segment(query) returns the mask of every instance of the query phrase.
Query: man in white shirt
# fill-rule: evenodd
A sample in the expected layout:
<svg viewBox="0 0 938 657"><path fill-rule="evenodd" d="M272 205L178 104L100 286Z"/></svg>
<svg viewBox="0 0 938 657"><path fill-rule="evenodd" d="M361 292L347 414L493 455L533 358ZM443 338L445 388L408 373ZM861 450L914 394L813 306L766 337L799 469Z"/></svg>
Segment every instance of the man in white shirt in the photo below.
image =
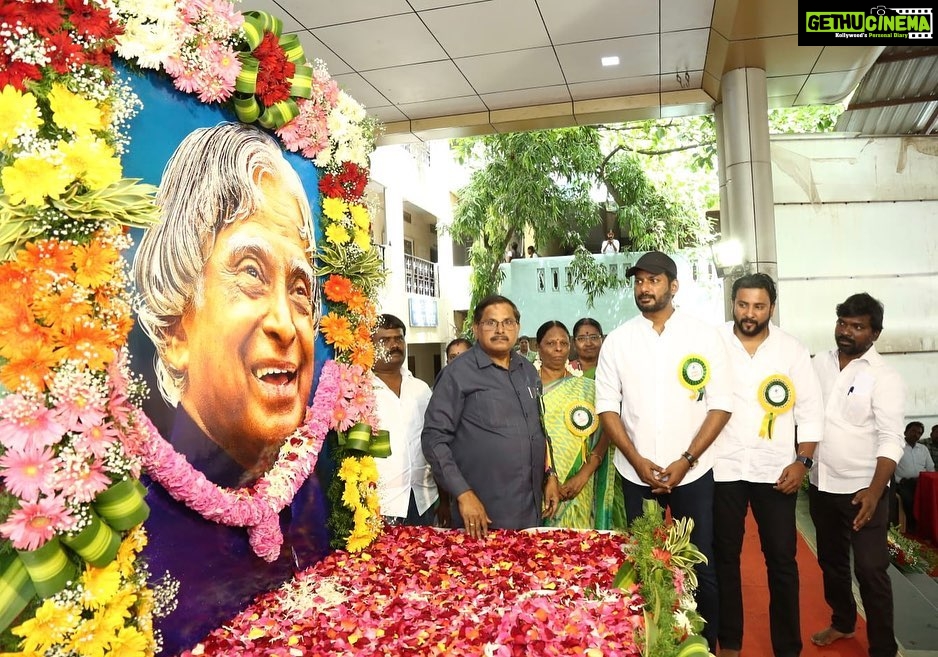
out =
<svg viewBox="0 0 938 657"><path fill-rule="evenodd" d="M825 400L825 425L823 439L816 451L816 464L810 473L809 503L816 530L818 562L822 570L825 599L832 610L831 626L811 636L813 643L823 646L854 635L857 609L850 570L852 548L855 573L865 611L870 657L895 657L898 649L894 634L893 596L888 571L887 535L889 519L888 485L903 451L902 422L904 417L905 387L901 376L885 362L873 345L883 328L883 305L867 293L852 295L836 307L835 341L838 348L815 355L814 364Z"/></svg>
<svg viewBox="0 0 938 657"><path fill-rule="evenodd" d="M437 488L422 450L421 439L425 413L431 394L430 386L415 377L404 365L406 355L405 326L398 317L389 314L379 315L377 327L372 338L377 353L373 370L377 417L380 428L390 431L391 456L375 460L379 474L379 488L381 512L387 523L429 526L434 522L433 506L438 498Z"/></svg>
<svg viewBox="0 0 938 657"><path fill-rule="evenodd" d="M655 499L664 507L669 507L674 518L691 517L695 521L691 539L709 561L697 566L699 611L707 622L703 632L713 652L717 649L718 601L713 555L713 498L712 451L708 449L727 422L732 408L732 375L719 330L673 307L672 298L678 292L677 267L667 254L655 251L644 254L626 274L634 277L634 297L641 314L618 327L606 337L596 370L596 407L603 428L617 449L613 463L624 478L625 504L629 523L642 513L643 499Z"/></svg>
<svg viewBox="0 0 938 657"><path fill-rule="evenodd" d="M609 230L607 233L607 239L603 244L600 251L601 254L614 254L619 252L620 245L619 241L615 238L615 234L613 230Z"/></svg>
<svg viewBox="0 0 938 657"><path fill-rule="evenodd" d="M720 600L719 657L738 657L743 640L743 603L740 561L747 511L750 507L757 524L767 571L770 596L769 615L770 635L775 657L798 657L802 649L799 606L799 577L796 559L797 533L795 518L797 493L807 471L813 466L812 456L822 433L824 418L822 395L807 347L770 322L778 295L773 279L762 272L737 278L732 287L733 321L727 323L722 333L735 376L733 414L714 445L714 541Z"/></svg>
<svg viewBox="0 0 938 657"><path fill-rule="evenodd" d="M924 424L916 420L907 424L904 433L905 443L902 456L896 468L895 477L897 484L897 493L906 515L906 528L912 532L916 527L913 509L918 479L921 472L934 472L935 466L931 455L927 446L918 443L924 432Z"/></svg>

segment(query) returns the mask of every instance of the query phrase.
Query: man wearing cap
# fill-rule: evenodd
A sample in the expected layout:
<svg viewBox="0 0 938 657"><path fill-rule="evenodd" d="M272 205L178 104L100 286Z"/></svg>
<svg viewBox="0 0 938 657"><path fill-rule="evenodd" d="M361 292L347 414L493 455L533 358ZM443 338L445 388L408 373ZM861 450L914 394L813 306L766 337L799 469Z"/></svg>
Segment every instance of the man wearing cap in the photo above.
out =
<svg viewBox="0 0 938 657"><path fill-rule="evenodd" d="M698 565L698 610L707 622L703 632L713 652L717 651L718 601L713 554L713 458L709 448L729 419L732 408L732 377L726 351L718 329L673 307L672 299L679 289L675 261L663 253L655 251L644 254L626 275L634 278L634 298L640 314L609 333L600 353L596 375L596 407L603 428L617 448L614 463L624 479L626 514L630 522L641 514L644 499L655 499L677 519L690 516L694 522L691 540L707 558L707 563Z"/></svg>

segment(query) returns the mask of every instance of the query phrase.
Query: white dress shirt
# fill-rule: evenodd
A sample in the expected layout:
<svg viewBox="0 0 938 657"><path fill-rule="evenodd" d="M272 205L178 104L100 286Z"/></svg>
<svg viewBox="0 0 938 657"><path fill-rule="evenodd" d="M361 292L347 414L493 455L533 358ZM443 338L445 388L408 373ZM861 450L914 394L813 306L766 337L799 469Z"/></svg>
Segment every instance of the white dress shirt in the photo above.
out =
<svg viewBox="0 0 938 657"><path fill-rule="evenodd" d="M607 240L603 242L603 245L601 249L601 254L614 254L619 252L620 244L617 239L612 239L611 241L607 239Z"/></svg>
<svg viewBox="0 0 938 657"><path fill-rule="evenodd" d="M596 374L596 413L612 411L619 414L628 435L640 454L664 468L688 449L709 410L732 411L732 375L725 348L717 328L676 309L660 335L654 330L652 322L640 314L620 326L606 337L599 356ZM687 357L694 354L702 356L710 366L710 378L705 387L704 399L697 402L697 395L681 384L681 367ZM699 462L682 480L682 485L697 480L713 467L713 449L697 455ZM620 451L616 450L614 462L619 472L631 482L646 486Z"/></svg>
<svg viewBox="0 0 938 657"><path fill-rule="evenodd" d="M800 442L818 442L821 438L824 420L823 398L809 352L797 339L776 326L768 324L768 335L751 356L733 331L734 321L726 324L722 332L735 379L732 416L711 448L714 452L714 481L743 481L774 484L784 468L793 462L795 457L795 425ZM777 373L788 377L793 383L794 407L781 414L775 413L771 438L759 436L766 413L759 401L760 387L767 378Z"/></svg>
<svg viewBox="0 0 938 657"><path fill-rule="evenodd" d="M895 478L897 482L907 478L912 479L917 478L922 471L931 472L935 471L935 466L928 448L920 443L916 443L914 447L905 443L903 450L903 454L897 466L895 473Z"/></svg>
<svg viewBox="0 0 938 657"><path fill-rule="evenodd" d="M382 516L407 517L410 495L413 490L418 512L424 513L438 497L438 491L429 466L422 451L421 438L425 413L431 394L430 386L413 376L407 368L402 368L401 394L399 398L378 376L373 377L378 428L388 430L390 434L391 454L388 458L375 458L379 475L380 505Z"/></svg>
<svg viewBox="0 0 938 657"><path fill-rule="evenodd" d="M878 457L886 457L898 463L901 458L905 442L903 437L904 421L905 386L901 377L872 346L866 353L848 363L844 369L840 371L837 348L816 355L813 361L820 382L825 404L825 422L824 437L815 454L816 467L810 472L810 481L824 492L851 494L868 487L872 480Z"/></svg>

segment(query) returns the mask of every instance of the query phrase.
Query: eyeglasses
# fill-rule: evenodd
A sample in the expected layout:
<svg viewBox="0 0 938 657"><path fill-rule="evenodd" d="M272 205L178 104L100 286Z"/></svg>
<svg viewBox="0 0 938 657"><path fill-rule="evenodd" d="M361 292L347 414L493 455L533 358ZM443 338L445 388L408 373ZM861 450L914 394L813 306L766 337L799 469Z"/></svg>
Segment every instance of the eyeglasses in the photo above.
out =
<svg viewBox="0 0 938 657"><path fill-rule="evenodd" d="M491 331L495 331L500 325L504 330L509 331L518 327L518 323L514 318L510 318L500 321L492 319L481 320L479 323L484 330Z"/></svg>
<svg viewBox="0 0 938 657"><path fill-rule="evenodd" d="M552 349L558 349L556 348L565 349L569 349L570 345L569 341L563 340L552 340L541 343L546 347Z"/></svg>
<svg viewBox="0 0 938 657"><path fill-rule="evenodd" d="M598 334L589 334L587 335L581 335L576 337L575 340L578 344L597 343L602 342L602 335Z"/></svg>

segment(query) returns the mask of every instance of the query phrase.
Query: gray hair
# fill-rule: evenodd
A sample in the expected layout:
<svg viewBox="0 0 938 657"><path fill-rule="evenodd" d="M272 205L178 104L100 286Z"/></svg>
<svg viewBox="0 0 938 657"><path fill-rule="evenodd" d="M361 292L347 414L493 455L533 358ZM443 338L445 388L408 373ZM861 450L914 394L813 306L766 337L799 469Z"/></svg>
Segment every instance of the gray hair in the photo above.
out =
<svg viewBox="0 0 938 657"><path fill-rule="evenodd" d="M315 250L313 217L306 194L298 175L285 159L277 142L261 130L241 123L227 122L213 127L194 130L179 145L165 166L156 202L161 209L161 221L146 230L134 257L133 274L138 296L135 306L140 325L156 346L157 356L155 367L160 393L169 404L176 405L186 385L186 374L174 368L165 358L165 351L174 330L187 310L200 305L202 298L203 270L212 253L217 235L225 226L252 216L265 202L260 183L265 176L278 176L298 203L305 227L305 237L310 243L309 260L312 264ZM319 314L319 295L314 294L312 311L315 319Z"/></svg>

